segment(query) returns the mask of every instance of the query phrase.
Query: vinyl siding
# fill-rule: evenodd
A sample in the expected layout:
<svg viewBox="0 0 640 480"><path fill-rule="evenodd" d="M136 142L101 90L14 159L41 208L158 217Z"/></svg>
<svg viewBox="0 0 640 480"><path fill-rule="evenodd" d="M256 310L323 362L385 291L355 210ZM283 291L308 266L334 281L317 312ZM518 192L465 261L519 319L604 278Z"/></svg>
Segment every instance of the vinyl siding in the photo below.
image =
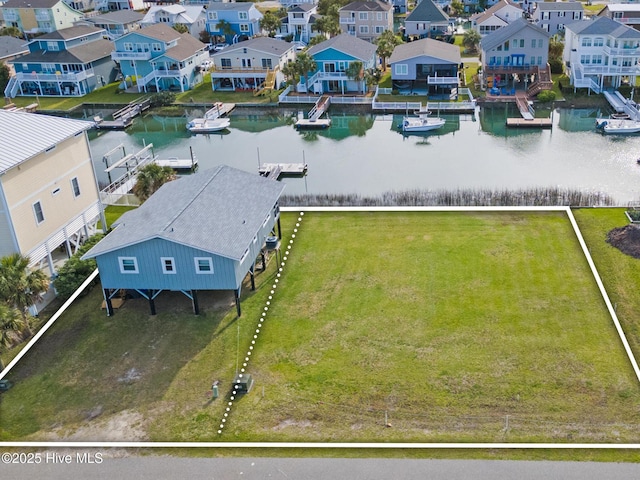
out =
<svg viewBox="0 0 640 480"><path fill-rule="evenodd" d="M2 185L0 182L0 257L14 253L18 250L18 246L15 244L13 228L11 224L9 213L6 208L6 204L4 200L4 194L2 189Z"/></svg>

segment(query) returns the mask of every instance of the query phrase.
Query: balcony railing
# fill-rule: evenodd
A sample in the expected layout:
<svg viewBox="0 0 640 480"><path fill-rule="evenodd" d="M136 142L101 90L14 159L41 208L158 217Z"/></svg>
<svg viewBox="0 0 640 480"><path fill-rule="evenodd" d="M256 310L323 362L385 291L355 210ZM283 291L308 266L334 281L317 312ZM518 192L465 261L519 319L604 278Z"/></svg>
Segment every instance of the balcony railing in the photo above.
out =
<svg viewBox="0 0 640 480"><path fill-rule="evenodd" d="M48 10L43 12L37 12L35 15L35 17L37 21L50 21L52 17L51 16Z"/></svg>
<svg viewBox="0 0 640 480"><path fill-rule="evenodd" d="M221 74L219 73L227 74L231 73L236 74L245 74L250 73L266 74L270 70L269 68L255 67L222 67L213 65L211 72L214 73Z"/></svg>
<svg viewBox="0 0 640 480"><path fill-rule="evenodd" d="M149 60L151 57L151 51L144 52L130 51L112 51L111 56L112 60Z"/></svg>
<svg viewBox="0 0 640 480"><path fill-rule="evenodd" d="M517 66L513 65L497 65L486 65L484 69L488 72L505 73L537 73L537 66L534 66L527 64Z"/></svg>
<svg viewBox="0 0 640 480"><path fill-rule="evenodd" d="M156 77L178 77L187 75L190 70L186 68L178 69L169 69L155 69L153 72Z"/></svg>
<svg viewBox="0 0 640 480"><path fill-rule="evenodd" d="M14 12L9 12L5 11L3 15L4 20L7 22L18 22L19 18L19 17L18 13Z"/></svg>
<svg viewBox="0 0 640 480"><path fill-rule="evenodd" d="M635 57L640 56L640 48L636 47L610 48L612 47L605 46L603 52L609 56L628 57Z"/></svg>
<svg viewBox="0 0 640 480"><path fill-rule="evenodd" d="M459 80L457 76L427 76L427 83L431 85L443 85L458 84Z"/></svg>
<svg viewBox="0 0 640 480"><path fill-rule="evenodd" d="M48 82L79 82L95 75L95 73L93 69L83 71L74 73L28 73L20 72L16 73L16 79L21 82L29 81Z"/></svg>
<svg viewBox="0 0 640 480"><path fill-rule="evenodd" d="M340 18L339 23L342 24L354 24L356 23L355 18Z"/></svg>
<svg viewBox="0 0 640 480"><path fill-rule="evenodd" d="M640 65L629 66L593 65L585 65L579 64L578 68L581 70L584 75L592 75L596 74L605 75L640 75Z"/></svg>

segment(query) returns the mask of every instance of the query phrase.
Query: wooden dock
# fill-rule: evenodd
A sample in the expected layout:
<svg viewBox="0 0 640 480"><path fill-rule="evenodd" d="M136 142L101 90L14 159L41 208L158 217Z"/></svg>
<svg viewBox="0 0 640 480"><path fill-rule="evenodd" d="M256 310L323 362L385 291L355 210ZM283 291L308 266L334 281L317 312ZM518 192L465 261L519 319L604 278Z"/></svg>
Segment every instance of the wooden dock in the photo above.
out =
<svg viewBox="0 0 640 480"><path fill-rule="evenodd" d="M306 174L308 167L306 163L264 163L259 166L259 174L267 178L278 179L285 176L303 176Z"/></svg>
<svg viewBox="0 0 640 480"><path fill-rule="evenodd" d="M113 120L105 120L99 116L94 117L95 127L99 129L122 130L132 125L134 118L150 108L150 99L146 99L141 102L133 102L120 109L112 114Z"/></svg>
<svg viewBox="0 0 640 480"><path fill-rule="evenodd" d="M327 95L322 95L316 102L313 108L310 110L306 119L300 116L294 126L299 129L321 129L328 128L331 124L331 120L328 118L320 118L329 108L331 101L331 97Z"/></svg>
<svg viewBox="0 0 640 480"><path fill-rule="evenodd" d="M506 123L507 127L518 128L552 128L552 118L534 118L530 119L518 118L507 118Z"/></svg>
<svg viewBox="0 0 640 480"><path fill-rule="evenodd" d="M192 171L196 169L198 165L198 162L196 158L182 159L175 157L171 157L166 159L155 159L156 164L162 167L170 167L174 170L179 171Z"/></svg>
<svg viewBox="0 0 640 480"><path fill-rule="evenodd" d="M324 129L330 127L331 123L331 119L327 118L323 119L317 119L315 120L302 118L297 120L294 126L299 129Z"/></svg>

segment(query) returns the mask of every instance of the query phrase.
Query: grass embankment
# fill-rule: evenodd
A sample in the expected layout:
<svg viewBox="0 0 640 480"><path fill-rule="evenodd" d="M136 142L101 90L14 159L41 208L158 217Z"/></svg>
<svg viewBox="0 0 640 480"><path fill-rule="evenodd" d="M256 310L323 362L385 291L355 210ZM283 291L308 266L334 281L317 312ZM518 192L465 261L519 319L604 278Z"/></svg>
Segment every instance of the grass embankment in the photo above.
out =
<svg viewBox="0 0 640 480"><path fill-rule="evenodd" d="M248 370L256 377L256 390L235 404L225 431L218 440L267 441L551 441L630 441L640 419L637 412L640 391L567 218L562 214L433 214L307 213L266 320ZM177 404L171 415L165 415L153 426L156 440L210 440L222 410L204 410L181 393L185 384L196 384L197 370L190 365L182 371L166 398ZM385 429L385 417L392 426Z"/></svg>

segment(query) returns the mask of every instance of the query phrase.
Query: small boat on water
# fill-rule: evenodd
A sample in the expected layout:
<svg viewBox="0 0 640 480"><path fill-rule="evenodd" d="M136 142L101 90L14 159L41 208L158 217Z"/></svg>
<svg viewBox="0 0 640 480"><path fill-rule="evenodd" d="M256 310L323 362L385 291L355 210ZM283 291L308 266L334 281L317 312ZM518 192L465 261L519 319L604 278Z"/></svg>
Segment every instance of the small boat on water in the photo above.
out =
<svg viewBox="0 0 640 480"><path fill-rule="evenodd" d="M405 116L400 126L403 132L425 132L441 128L446 122L446 120L439 117L432 117L431 112L424 110L416 111L417 117Z"/></svg>
<svg viewBox="0 0 640 480"><path fill-rule="evenodd" d="M205 118L197 118L187 123L186 127L190 132L195 133L211 133L216 132L227 129L230 125L230 120L227 118L217 118L213 119Z"/></svg>
<svg viewBox="0 0 640 480"><path fill-rule="evenodd" d="M608 119L599 119L596 124L597 128L607 134L623 134L640 133L640 121L633 120L628 118L614 119L616 118L610 118Z"/></svg>

